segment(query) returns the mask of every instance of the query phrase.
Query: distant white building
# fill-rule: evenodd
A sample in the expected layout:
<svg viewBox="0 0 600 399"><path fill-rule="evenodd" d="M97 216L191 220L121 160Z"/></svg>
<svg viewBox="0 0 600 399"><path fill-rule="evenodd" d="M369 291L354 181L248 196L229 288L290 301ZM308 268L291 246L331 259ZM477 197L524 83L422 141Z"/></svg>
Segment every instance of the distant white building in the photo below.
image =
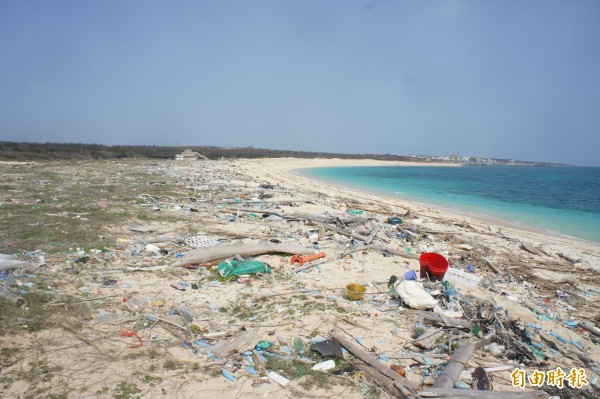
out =
<svg viewBox="0 0 600 399"><path fill-rule="evenodd" d="M185 149L181 154L177 154L175 157L176 160L196 160L200 159L207 160L208 158L203 155L196 152L194 152L190 149Z"/></svg>

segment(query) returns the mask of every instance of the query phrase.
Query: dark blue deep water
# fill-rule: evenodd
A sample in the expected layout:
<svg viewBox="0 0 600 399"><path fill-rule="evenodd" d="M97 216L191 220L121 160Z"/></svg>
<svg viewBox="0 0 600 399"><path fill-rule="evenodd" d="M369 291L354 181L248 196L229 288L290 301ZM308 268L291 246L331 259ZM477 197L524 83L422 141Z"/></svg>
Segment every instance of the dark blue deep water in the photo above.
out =
<svg viewBox="0 0 600 399"><path fill-rule="evenodd" d="M403 166L399 167L342 167L305 169L300 172L306 176L331 183L353 187L376 193L429 204L472 214L503 219L508 222L585 239L600 243L600 167L476 166L450 167L421 167Z"/></svg>

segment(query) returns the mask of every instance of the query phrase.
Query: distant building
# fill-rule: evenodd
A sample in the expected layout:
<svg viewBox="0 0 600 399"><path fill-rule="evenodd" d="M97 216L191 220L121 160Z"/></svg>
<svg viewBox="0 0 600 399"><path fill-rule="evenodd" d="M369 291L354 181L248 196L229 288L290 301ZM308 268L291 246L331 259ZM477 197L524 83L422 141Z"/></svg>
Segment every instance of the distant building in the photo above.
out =
<svg viewBox="0 0 600 399"><path fill-rule="evenodd" d="M460 159L460 158L459 154L451 154L450 159L452 161L459 161Z"/></svg>
<svg viewBox="0 0 600 399"><path fill-rule="evenodd" d="M194 152L190 149L185 149L181 154L177 154L175 157L176 160L196 160L200 159L207 160L208 158L196 152Z"/></svg>

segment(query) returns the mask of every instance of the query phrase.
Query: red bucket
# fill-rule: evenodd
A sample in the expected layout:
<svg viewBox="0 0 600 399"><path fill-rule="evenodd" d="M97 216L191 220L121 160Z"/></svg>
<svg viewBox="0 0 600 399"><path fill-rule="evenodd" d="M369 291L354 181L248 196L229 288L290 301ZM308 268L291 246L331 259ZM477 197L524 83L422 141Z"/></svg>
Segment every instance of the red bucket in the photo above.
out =
<svg viewBox="0 0 600 399"><path fill-rule="evenodd" d="M445 257L436 253L431 252L422 254L419 259L420 263L420 278L424 278L427 277L432 280L437 280L441 281L444 277L449 265Z"/></svg>

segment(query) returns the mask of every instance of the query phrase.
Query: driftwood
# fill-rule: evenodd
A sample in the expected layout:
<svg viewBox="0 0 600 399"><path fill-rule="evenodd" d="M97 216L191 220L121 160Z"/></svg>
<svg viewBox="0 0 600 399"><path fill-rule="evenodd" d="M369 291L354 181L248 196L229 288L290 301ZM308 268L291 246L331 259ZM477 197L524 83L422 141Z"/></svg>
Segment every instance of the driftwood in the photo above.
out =
<svg viewBox="0 0 600 399"><path fill-rule="evenodd" d="M408 253L391 248L384 247L379 245L363 245L365 246L352 247L348 248L342 253L341 257L345 256L351 253L357 252L369 249L374 249L380 251L386 251L392 255L399 256L410 259L414 259L418 260L420 256L416 254Z"/></svg>
<svg viewBox="0 0 600 399"><path fill-rule="evenodd" d="M367 239L365 242L368 246L376 235L380 228L380 226L378 225L376 225L371 232L367 238Z"/></svg>
<svg viewBox="0 0 600 399"><path fill-rule="evenodd" d="M590 322L585 321L583 322L578 322L577 325L582 328L583 328L593 334L600 337L600 328L599 328L595 326Z"/></svg>
<svg viewBox="0 0 600 399"><path fill-rule="evenodd" d="M9 259L3 259L1 260L0 261L0 271L6 271L20 268L26 266L27 263L24 261Z"/></svg>
<svg viewBox="0 0 600 399"><path fill-rule="evenodd" d="M314 254L314 250L295 243L261 243L257 244L248 244L220 246L194 249L190 251L178 262L173 266L183 266L192 263L202 263L234 257L237 254L243 257L247 257L270 253L284 253L304 255Z"/></svg>
<svg viewBox="0 0 600 399"><path fill-rule="evenodd" d="M437 346L437 340L445 333L441 330L431 330L424 333L424 334L413 340L413 344L419 347L426 349L430 349Z"/></svg>
<svg viewBox="0 0 600 399"><path fill-rule="evenodd" d="M522 249L532 254L543 257L547 255L542 251L538 248L531 246L525 243L521 242L520 245L521 249Z"/></svg>
<svg viewBox="0 0 600 399"><path fill-rule="evenodd" d="M243 331L238 334L233 340L225 342L220 343L211 348L212 352L218 357L225 357L231 353L236 351L241 352L255 347L261 340L260 336L256 333L252 331Z"/></svg>
<svg viewBox="0 0 600 399"><path fill-rule="evenodd" d="M493 270L496 274L501 275L502 275L502 273L500 269L495 265L487 258L484 258L485 261L488 267Z"/></svg>
<svg viewBox="0 0 600 399"><path fill-rule="evenodd" d="M414 259L418 260L420 257L418 254L408 253L391 248L388 248L380 246L371 246L371 248L374 248L383 251L387 251L388 253L410 259Z"/></svg>
<svg viewBox="0 0 600 399"><path fill-rule="evenodd" d="M572 264L575 264L581 262L581 259L575 259L568 256L562 253L557 253L558 256L566 260Z"/></svg>
<svg viewBox="0 0 600 399"><path fill-rule="evenodd" d="M417 352L401 352L395 355L385 355L387 358L392 359L414 359L426 357L431 358L446 358L450 356L446 354L441 354L429 353L425 354Z"/></svg>
<svg viewBox="0 0 600 399"><path fill-rule="evenodd" d="M333 330L330 335L337 340L356 357L386 376L390 378L402 386L413 391L416 389L415 385L409 380L390 369L389 366L379 360L372 354L365 351L341 333Z"/></svg>
<svg viewBox="0 0 600 399"><path fill-rule="evenodd" d="M423 321L436 323L448 327L457 327L463 329L472 330L473 326L472 322L465 320L456 318L448 317L436 313L423 311L420 315Z"/></svg>
<svg viewBox="0 0 600 399"><path fill-rule="evenodd" d="M366 242L368 239L368 237L362 235L345 229L339 228L336 226L328 224L321 223L319 222L315 222L315 223L332 231L353 238Z"/></svg>
<svg viewBox="0 0 600 399"><path fill-rule="evenodd" d="M291 198L287 199L283 198L284 199L275 199L253 200L241 201L231 200L227 200L217 201L226 204L255 204L270 203L274 204L289 203L313 203L316 201L312 199L295 199Z"/></svg>
<svg viewBox="0 0 600 399"><path fill-rule="evenodd" d="M301 266L297 267L292 270L293 273L296 273L312 268L312 267L328 263L333 261L335 259L322 259L314 262L308 263L303 266Z"/></svg>
<svg viewBox="0 0 600 399"><path fill-rule="evenodd" d="M12 291L7 288L3 287L0 287L0 300L6 301L7 302L17 307L21 307L26 304L26 300L22 297L16 294Z"/></svg>
<svg viewBox="0 0 600 399"><path fill-rule="evenodd" d="M487 399L534 399L540 397L548 397L547 393L539 390L522 392L520 391L515 392L489 391L483 391L463 389L447 388L426 388L419 392L419 397L438 397L442 398L445 397L455 399L477 399L483 397Z"/></svg>
<svg viewBox="0 0 600 399"><path fill-rule="evenodd" d="M395 397L402 398L407 397L394 385L394 381L383 374L376 369L372 367L360 360L356 359L352 361L352 365L362 371L374 380L391 395Z"/></svg>
<svg viewBox="0 0 600 399"><path fill-rule="evenodd" d="M471 342L459 347L457 351L453 355L444 369L442 373L435 381L432 388L453 388L456 381L458 381L461 373L475 350L475 344Z"/></svg>

